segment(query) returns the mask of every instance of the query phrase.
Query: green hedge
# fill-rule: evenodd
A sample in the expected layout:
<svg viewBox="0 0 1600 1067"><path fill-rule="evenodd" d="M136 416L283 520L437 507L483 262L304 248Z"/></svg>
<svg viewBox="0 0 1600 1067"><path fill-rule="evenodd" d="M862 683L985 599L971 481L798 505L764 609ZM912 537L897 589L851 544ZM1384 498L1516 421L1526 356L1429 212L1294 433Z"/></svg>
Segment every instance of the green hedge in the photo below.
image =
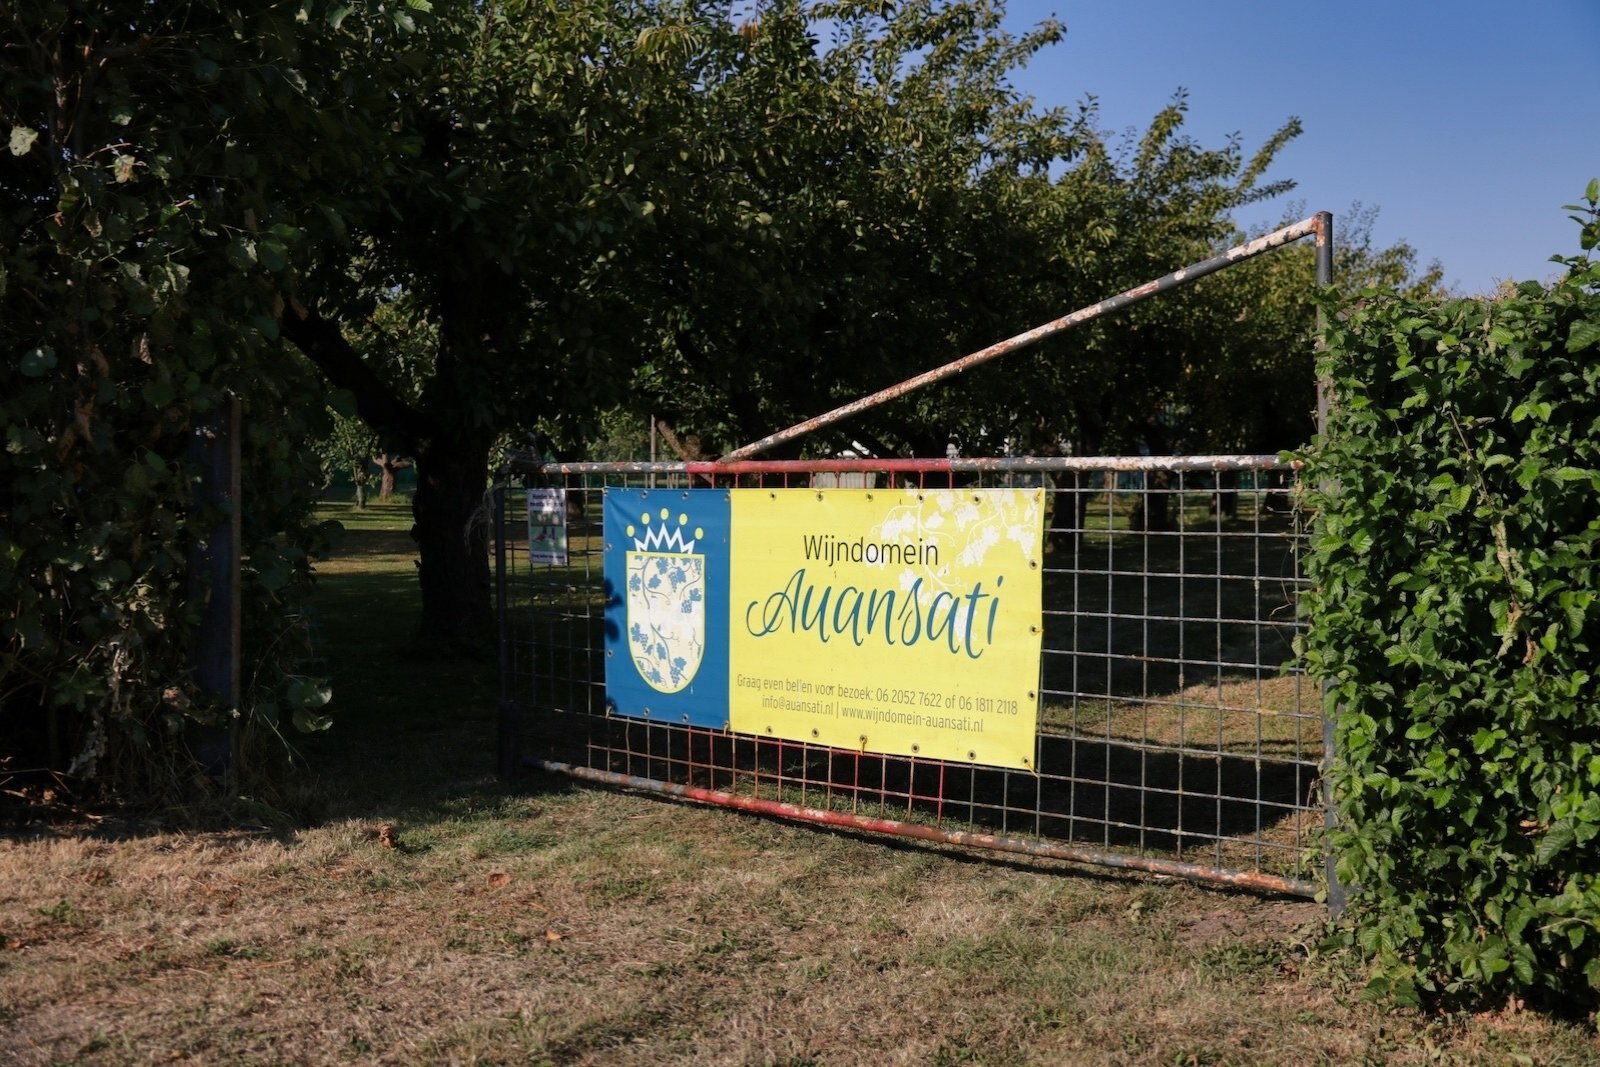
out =
<svg viewBox="0 0 1600 1067"><path fill-rule="evenodd" d="M234 725L285 752L273 735L293 721L315 727L325 690L299 673L308 642L303 609L310 585L309 555L321 541L312 513L318 463L302 443L326 428L322 390L309 368L279 342L270 270L283 268L287 251L279 184L262 178L262 161L283 148L250 144L248 133L273 130L297 93L285 69L291 13L250 14L212 0L169 9L135 2L53 4L24 0L9 19L20 41L51 41L51 47L16 48L0 78L0 437L0 782L15 786L42 772L82 789L150 801L185 795L196 781L192 727ZM189 440L232 394L243 404L244 697L239 719L209 703L192 682L189 660L199 612L189 585L188 552L218 517L196 503ZM146 20L157 28L124 42Z"/></svg>
<svg viewBox="0 0 1600 1067"><path fill-rule="evenodd" d="M1331 836L1341 882L1354 887L1348 935L1372 964L1372 990L1408 1003L1524 999L1590 1010L1600 1004L1600 585L1600 266L1583 257L1562 260L1566 275L1552 287L1529 282L1489 298L1418 302L1370 290L1330 307L1323 372L1334 384L1328 432L1306 456L1307 506L1314 516L1305 654L1309 670L1329 683L1328 705L1337 722L1338 759L1330 777L1341 822ZM1585 251L1596 246L1599 188L1592 182L1579 215Z"/></svg>

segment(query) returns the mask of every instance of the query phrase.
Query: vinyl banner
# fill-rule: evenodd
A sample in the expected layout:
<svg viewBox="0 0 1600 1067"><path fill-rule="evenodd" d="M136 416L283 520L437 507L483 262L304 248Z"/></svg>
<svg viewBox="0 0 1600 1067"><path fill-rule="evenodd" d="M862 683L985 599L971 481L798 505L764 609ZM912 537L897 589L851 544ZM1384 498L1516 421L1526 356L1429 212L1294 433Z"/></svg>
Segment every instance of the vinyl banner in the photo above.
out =
<svg viewBox="0 0 1600 1067"><path fill-rule="evenodd" d="M850 749L1021 768L1033 766L1040 647L1043 498L1040 489L897 490L740 490L612 491L607 498L607 576L617 574L626 594L609 598L607 690L618 714L647 715ZM691 549L673 548L672 530L699 532ZM665 700L692 688L695 693L664 716ZM714 680L698 681L709 668L724 671L717 694ZM663 559L667 555L701 557L703 563ZM721 662L708 653L720 644Z"/></svg>

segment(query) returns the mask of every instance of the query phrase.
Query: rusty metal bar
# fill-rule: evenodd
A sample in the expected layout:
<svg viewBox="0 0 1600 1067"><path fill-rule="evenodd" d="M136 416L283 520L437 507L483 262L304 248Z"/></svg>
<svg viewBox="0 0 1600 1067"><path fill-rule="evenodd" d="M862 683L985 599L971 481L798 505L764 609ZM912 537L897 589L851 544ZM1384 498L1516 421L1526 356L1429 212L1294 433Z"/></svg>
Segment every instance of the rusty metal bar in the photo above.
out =
<svg viewBox="0 0 1600 1067"><path fill-rule="evenodd" d="M723 462L742 460L904 396L927 385L949 378L1006 354L1025 348L1070 328L1183 285L1244 260L1316 233L1322 227L1324 214L1285 227L1203 261L1193 264L1010 338L731 451L722 457Z"/></svg>
<svg viewBox="0 0 1600 1067"><path fill-rule="evenodd" d="M923 459L892 458L888 459L766 460L700 462L587 462L551 463L526 453L512 453L505 468L512 474L577 475L674 475L700 477L748 475L871 472L920 474L933 473L1119 472L1158 471L1176 473L1193 472L1273 470L1284 465L1277 455L1026 457Z"/></svg>
<svg viewBox="0 0 1600 1067"><path fill-rule="evenodd" d="M1254 871L1236 871L1188 863L999 835L966 832L853 813L804 807L788 803L618 773L531 757L527 763L547 772L562 774L584 780L792 820L868 831L907 838L1116 868L1301 897L1314 898L1319 887L1313 882Z"/></svg>

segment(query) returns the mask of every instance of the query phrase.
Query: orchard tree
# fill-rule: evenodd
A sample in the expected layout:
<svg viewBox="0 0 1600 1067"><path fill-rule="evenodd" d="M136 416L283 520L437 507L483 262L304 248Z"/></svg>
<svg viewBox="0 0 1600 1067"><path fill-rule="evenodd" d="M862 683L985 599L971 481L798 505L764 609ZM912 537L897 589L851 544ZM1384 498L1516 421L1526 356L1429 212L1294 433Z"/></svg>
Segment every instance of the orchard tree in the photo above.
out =
<svg viewBox="0 0 1600 1067"><path fill-rule="evenodd" d="M437 332L426 320L420 319L414 304L400 294L391 294L374 306L366 316L342 327L341 333L363 362L398 396L413 404L421 386L431 372L438 343ZM378 435L357 413L355 397L347 391L336 389L330 392L331 433L317 440L315 447L321 459L325 486L341 473L348 473L357 488L356 501L364 506L372 468L378 469L378 500L389 500L395 492L399 473L415 466L411 458L403 453L404 446Z"/></svg>
<svg viewBox="0 0 1600 1067"><path fill-rule="evenodd" d="M351 480L355 493L355 502L358 508L364 508L367 501L367 486L370 480L369 470L377 442L375 435L358 417L330 409L331 427L329 432L317 442L317 451L320 458L323 484L326 490L340 475L347 475Z"/></svg>
<svg viewBox="0 0 1600 1067"><path fill-rule="evenodd" d="M1096 104L1091 98L1084 110L1085 150L1079 162L1063 171L1043 194L1043 205L1032 219L1048 255L1025 280L1010 326L981 340L982 345L1116 294L1216 253L1234 238L1233 210L1286 192L1291 183L1263 181L1279 150L1301 131L1293 118L1248 157L1236 139L1216 148L1201 147L1183 131L1188 99L1181 90L1138 139L1119 143L1098 129ZM1176 364L1174 339L1185 334L1175 298L1167 296L1098 320L979 370L959 396L953 390L923 402L961 430L960 444L967 449L1051 452L1060 449L1085 454L1167 450L1158 413ZM969 415L963 415L969 391L986 402Z"/></svg>
<svg viewBox="0 0 1600 1067"><path fill-rule="evenodd" d="M922 368L929 359L1014 321L1015 301L1002 295L1007 283L1043 269L1044 251L1029 227L1038 214L1051 164L1078 152L1077 122L1062 113L1037 114L1007 83L1016 68L1060 36L1061 26L1050 22L1017 39L1001 31L997 5L912 3L883 18L881 5L832 4L808 11L787 4L763 8L726 47L738 57L737 74L710 84L701 100L703 136L734 165L695 177L692 210L668 214L661 223L664 239L697 255L663 258L660 345L636 370L632 394L715 454ZM943 450L948 430L899 417L891 423L860 424L813 447L845 444L857 433L885 439L882 447ZM830 41L818 41L818 18L828 19Z"/></svg>
<svg viewBox="0 0 1600 1067"><path fill-rule="evenodd" d="M1054 21L1018 37L1002 30L1003 6L991 1L803 4L779 0L747 6L691 2L436 4L407 32L347 32L357 16L338 11L346 45L334 85L355 85L351 100L327 99L343 126L387 132L367 143L361 170L330 176L319 206L332 207L349 240L320 250L283 289L282 328L390 446L415 456L424 635L430 648L482 648L489 619L489 578L482 508L490 446L506 430L538 423L559 452L592 437L599 413L618 405L657 419L663 441L693 459L725 449L1209 253L1231 231L1230 210L1283 189L1260 180L1293 123L1247 160L1237 144L1205 150L1183 136L1180 98L1126 154L1113 151L1095 128L1095 109L1041 111L1010 86L1012 73L1062 35ZM1159 406L1170 368L1138 347L1173 331L1149 325L1101 326L970 377L964 388L912 398L806 447L825 449L860 439L876 450L940 454L952 438L967 448L1105 446L1132 439ZM375 310L399 299L435 337L432 358L402 381L352 335Z"/></svg>
<svg viewBox="0 0 1600 1067"><path fill-rule="evenodd" d="M1315 337L1318 290L1313 246L1302 241L1203 280L1176 301L1182 334L1171 338L1178 362L1159 401L1170 414L1175 443L1187 451L1267 453L1303 446L1315 431ZM1414 248L1403 242L1380 248L1371 234L1378 212L1355 204L1335 216L1333 286L1349 294L1372 286L1394 291L1408 299L1422 300L1441 294L1442 271L1437 261L1420 270ZM1297 221L1308 213L1303 203L1290 206L1279 225Z"/></svg>
<svg viewBox="0 0 1600 1067"><path fill-rule="evenodd" d="M667 210L674 176L713 161L679 155L700 57L694 35L716 15L692 6L596 3L484 5L440 2L405 36L371 33L346 50L347 78L397 77L367 120L390 133L367 165L327 187L351 236L346 244L311 261L283 294L282 329L336 387L353 395L357 411L390 448L414 457L419 481L413 501L423 603L422 634L429 648L460 651L485 648L490 613L486 527L481 517L491 448L502 431L542 420L553 426L586 425L621 394L630 361L648 334L638 263L656 214ZM375 309L397 300L432 341L430 355L396 376L381 347L353 336Z"/></svg>
<svg viewBox="0 0 1600 1067"><path fill-rule="evenodd" d="M1026 167L1045 188L1045 170L1070 141L1059 118L1035 119L1004 88L1004 73L1060 32L1057 26L1015 43L998 34L998 7L986 3L908 5L886 23L877 5L758 5L742 24L727 4L436 4L411 33L349 36L343 63L358 92L365 128L387 130L358 171L328 182L322 204L332 206L349 239L307 261L282 290L281 328L390 446L415 456L424 631L430 648L481 648L489 612L486 528L480 519L491 443L507 429L539 422L559 449L590 435L601 411L621 402L658 404L666 440L725 442L865 381L899 373L908 355L946 344L950 312L922 320L981 271L967 188L1026 156ZM359 343L361 322L392 301L434 333L433 358L396 377L376 347ZM840 42L820 58L817 17L839 26ZM896 71L915 59L925 86Z"/></svg>
<svg viewBox="0 0 1600 1067"><path fill-rule="evenodd" d="M1287 191L1288 183L1263 181L1276 152L1300 131L1293 119L1248 158L1237 143L1204 149L1182 133L1186 102L1181 92L1138 142L1118 148L1099 129L1093 99L1075 111L1040 111L1009 86L1016 69L1060 38L1061 26L1048 22L1020 38L1005 33L995 4L904 4L884 18L862 5L829 5L809 12L778 5L742 29L751 51L739 74L707 88L705 130L737 132L724 152L740 164L702 178L701 210L666 215L661 224L673 247L698 249L698 255L667 258L660 347L634 371L634 411L663 416L667 440L694 440L693 459L712 455L1206 256L1235 236L1233 209ZM1149 440L1152 414L1168 408L1180 316L1169 306L1093 326L964 376L960 384L906 399L788 448L833 449L859 442L876 451L939 455L952 440L968 451L1126 448ZM831 44L822 47L808 14L830 18ZM1310 304L1296 334L1309 340Z"/></svg>

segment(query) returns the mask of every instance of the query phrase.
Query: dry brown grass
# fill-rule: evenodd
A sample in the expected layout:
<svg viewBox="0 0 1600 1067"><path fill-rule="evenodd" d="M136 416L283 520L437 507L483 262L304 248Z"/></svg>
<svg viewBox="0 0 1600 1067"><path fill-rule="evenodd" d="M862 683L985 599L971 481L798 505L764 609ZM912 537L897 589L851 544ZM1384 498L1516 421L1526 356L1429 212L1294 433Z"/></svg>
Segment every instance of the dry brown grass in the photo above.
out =
<svg viewBox="0 0 1600 1067"><path fill-rule="evenodd" d="M481 808L390 819L394 848L381 845L376 820L342 820L281 839L241 834L149 834L121 841L48 833L0 849L0 1060L19 1063L863 1063L1072 1063L1505 1062L1520 1052L1542 1062L1582 1062L1597 1049L1581 1031L1522 1015L1433 1020L1381 1012L1356 1000L1344 975L1313 948L1319 907L1031 863L1009 863L828 833L604 791L560 789L521 797L480 794Z"/></svg>

